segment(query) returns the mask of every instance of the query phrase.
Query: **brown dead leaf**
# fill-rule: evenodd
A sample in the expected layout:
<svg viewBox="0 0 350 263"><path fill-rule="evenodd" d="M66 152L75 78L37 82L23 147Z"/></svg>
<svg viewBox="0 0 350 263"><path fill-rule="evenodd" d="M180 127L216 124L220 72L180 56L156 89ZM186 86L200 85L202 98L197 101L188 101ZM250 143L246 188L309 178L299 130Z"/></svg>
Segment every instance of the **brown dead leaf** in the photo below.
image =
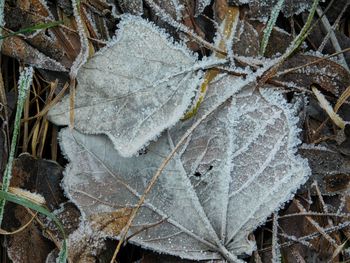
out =
<svg viewBox="0 0 350 263"><path fill-rule="evenodd" d="M249 57L249 56L253 57L258 56L260 43L259 42L259 37L258 33L255 29L248 21L244 20L239 20L236 31L236 39L233 43L233 52L238 55L245 56Z"/></svg>
<svg viewBox="0 0 350 263"><path fill-rule="evenodd" d="M335 150L325 147L304 147L298 150L303 157L308 159L309 164L312 171L312 175L309 182L316 180L318 184L323 195L332 195L342 193L346 191L350 188L350 159L345 157Z"/></svg>
<svg viewBox="0 0 350 263"><path fill-rule="evenodd" d="M288 33L282 29L278 28L279 27L274 27L271 33L268 44L265 51L264 56L268 57L272 57L277 54L283 54L292 42L293 41L293 37ZM261 31L260 34L260 39L262 39L263 35L263 31Z"/></svg>
<svg viewBox="0 0 350 263"><path fill-rule="evenodd" d="M55 162L35 158L27 154L22 154L14 161L13 174L11 184L12 186L38 193L43 195L47 201L47 206L51 209L58 208L61 202L65 200L59 184L62 178L62 168ZM15 262L44 262L48 254L55 246L42 234L42 225L31 223L28 227L16 234L8 236L9 243L8 252L10 258ZM29 221L32 216L24 207L8 203L3 225L6 230L14 231ZM64 227L68 230L72 221L65 220ZM78 220L80 214L78 213L73 216Z"/></svg>
<svg viewBox="0 0 350 263"><path fill-rule="evenodd" d="M325 59L320 62L303 67L288 73L284 74L277 78L277 80L293 83L300 87L308 88L312 84L318 84L323 90L331 93L336 96L339 96L350 84L350 76L346 70L341 66L337 63L329 59ZM301 66L302 65L306 65L320 59L320 58L315 56L302 54L297 54L286 60L279 70L279 72Z"/></svg>
<svg viewBox="0 0 350 263"><path fill-rule="evenodd" d="M204 39L206 38L206 35L201 26L201 20L200 20L194 16L195 10L195 6L193 2L189 1L188 0L185 6L184 6L182 19L182 23L187 27L191 29L198 35ZM198 43L193 40L191 40L187 42L187 46L193 51L197 51L201 49L201 47Z"/></svg>
<svg viewBox="0 0 350 263"><path fill-rule="evenodd" d="M24 40L16 36L12 36L14 37L9 37L4 39L2 46L2 52L3 54L14 58L26 64L30 64L38 68L46 69L54 71L68 71L63 65L56 61L48 57L42 53L25 42Z"/></svg>
<svg viewBox="0 0 350 263"><path fill-rule="evenodd" d="M105 246L105 239L101 237L98 233L94 233L90 226L81 224L74 232L69 235L67 242L68 252L68 256L69 262L76 263L92 263L99 262L99 255L103 250ZM49 253L46 259L45 263L55 263L59 252L55 249Z"/></svg>
<svg viewBox="0 0 350 263"><path fill-rule="evenodd" d="M66 202L61 204L59 208L52 212L63 225L65 233L67 236L71 234L77 229L78 229L80 221L80 213L79 211L73 203L69 202ZM44 218L43 223L44 223L46 228L50 230L50 234L51 234L58 240L62 240L62 234L60 230L58 229L56 224L50 220Z"/></svg>
<svg viewBox="0 0 350 263"><path fill-rule="evenodd" d="M51 59L58 62L65 67L69 68L73 62L78 52L74 46L79 46L79 39L76 33L70 36L63 29L63 27L56 27L48 29L42 30L35 33L30 33L24 41L30 44L30 46ZM28 27L49 22L52 21L52 17L46 7L40 1L36 0L31 2L30 5L25 7L19 6L7 7L5 11L6 26L13 31L16 31ZM17 18L21 16L21 20ZM69 45L72 41L73 45ZM25 59L21 60L25 62Z"/></svg>
<svg viewBox="0 0 350 263"><path fill-rule="evenodd" d="M31 223L29 226L20 232L13 235L9 236L9 243L7 248L7 252L10 259L15 263L40 262L45 262L45 260L50 251L53 249L54 245L45 238L44 237L40 228L35 223ZM31 218L31 214L28 213L23 207L17 206L15 210L15 216L18 221L22 225L28 222Z"/></svg>
<svg viewBox="0 0 350 263"><path fill-rule="evenodd" d="M306 241L305 246L297 242L293 244L288 246L284 246L285 242L291 241L286 235L297 239L303 237L305 237L316 232L317 231L307 218L307 216L296 216L292 217L279 219L279 223L281 231L284 235L281 239L282 251L282 255L284 262L289 263L295 263L295 254L297 250L298 256L306 260L310 256L315 258L316 262L328 262L332 257L334 249L325 238L319 235L311 239ZM297 205L302 204L306 211L310 211L311 206L301 199L294 199L293 201L281 216L290 214L299 213L301 212ZM321 226L326 226L321 222L325 219L321 217L317 219L317 217L312 217L312 219L317 221Z"/></svg>
<svg viewBox="0 0 350 263"><path fill-rule="evenodd" d="M119 235L121 231L125 226L127 223L132 212L132 208L122 208L112 212L107 212L95 214L90 216L89 221L91 222L92 228L96 231L102 231L106 233L107 235L111 236L115 236Z"/></svg>
<svg viewBox="0 0 350 263"><path fill-rule="evenodd" d="M68 256L71 262L78 263L92 263L97 262L99 255L103 249L105 245L105 239L95 232L91 230L90 226L84 225L81 224L78 229L71 234L68 238Z"/></svg>
<svg viewBox="0 0 350 263"><path fill-rule="evenodd" d="M35 158L28 154L22 154L14 161L13 175L11 183L11 186L22 188L34 192L36 192L44 196L47 202L47 206L51 209L55 209L59 207L60 203L66 200L60 187L60 182L62 178L62 174L63 168L55 162L46 160L40 159Z"/></svg>

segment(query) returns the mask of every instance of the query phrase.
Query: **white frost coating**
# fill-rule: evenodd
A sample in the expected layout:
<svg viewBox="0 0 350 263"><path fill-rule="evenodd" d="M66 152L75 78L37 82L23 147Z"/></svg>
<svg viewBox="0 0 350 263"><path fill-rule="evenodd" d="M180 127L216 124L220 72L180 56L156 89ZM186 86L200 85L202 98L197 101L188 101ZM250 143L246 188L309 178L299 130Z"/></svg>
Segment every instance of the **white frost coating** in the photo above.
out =
<svg viewBox="0 0 350 263"><path fill-rule="evenodd" d="M105 48L100 51L81 68L77 77L79 88L78 86L75 102L75 120L74 127L80 131L90 134L104 133L109 137L122 156L131 156L154 139L165 129L175 124L185 112L190 103L196 88L200 82L201 72L194 72L196 58L187 48L180 44L174 44L164 32L152 24L140 18L132 16L125 16L121 22L116 38ZM67 125L69 121L69 98L65 97L62 102L54 107L49 113L49 119L58 125ZM207 66L206 62L202 65Z"/></svg>
<svg viewBox="0 0 350 263"><path fill-rule="evenodd" d="M61 132L61 147L71 163L66 168L63 184L66 194L80 209L85 219L93 214L114 211L121 207L134 206L137 202L160 165L189 127L208 112L212 112L194 131L179 151L169 163L148 195L135 220L129 234L135 233L143 225L154 225L131 238L131 242L156 251L195 260L225 259L230 262L237 262L237 255L244 253L251 253L255 246L253 242L248 240L248 234L265 221L268 216L291 198L299 186L305 182L310 172L307 162L296 154L298 128L295 113L279 92L266 87L259 91L249 86L243 89L234 87L251 82L230 76L219 78L210 85L207 94L195 118L181 123L149 145L146 153L136 157L124 158L116 151L106 137L101 135L85 135L73 130L66 129ZM213 107L227 97L233 89L237 92L232 99L223 103L213 111Z"/></svg>

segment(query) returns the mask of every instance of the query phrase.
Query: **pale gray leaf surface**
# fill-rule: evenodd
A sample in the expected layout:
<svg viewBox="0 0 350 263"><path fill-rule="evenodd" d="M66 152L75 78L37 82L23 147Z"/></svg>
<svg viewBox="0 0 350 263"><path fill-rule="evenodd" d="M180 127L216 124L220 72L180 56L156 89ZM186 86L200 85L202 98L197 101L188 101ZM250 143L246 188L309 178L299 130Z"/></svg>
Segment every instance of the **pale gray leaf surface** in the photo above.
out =
<svg viewBox="0 0 350 263"><path fill-rule="evenodd" d="M310 172L306 161L296 155L295 150L298 143L296 121L294 113L278 92L266 87L258 91L248 87L239 92L205 119L191 135L167 166L148 196L131 229L130 235L146 225L150 228L132 237L131 241L147 248L189 259L206 260L222 257L231 262L236 262L236 255L251 253L254 248L254 243L248 240L248 235L285 202L290 199L300 184L304 183ZM157 169L185 131L196 120L190 120L176 126L161 136L158 141L150 144L145 153L137 157L123 158L113 148L106 137L87 135L65 129L61 134L61 145L70 162L63 183L66 193L79 207L86 219L91 214L112 211L122 207L135 205ZM234 82L235 78L225 76L212 84L196 118L210 109Z"/></svg>
<svg viewBox="0 0 350 263"><path fill-rule="evenodd" d="M82 132L90 134L107 134L122 156L131 156L156 137L165 129L175 124L184 113L191 101L195 89L199 82L201 74L192 69L196 61L196 57L182 45L176 44L163 32L152 24L140 18L127 16L119 23L120 27L117 33L117 39L108 46L99 52L86 63L79 72L77 79L78 85L74 108L75 120L74 127ZM49 112L49 119L58 125L69 125L69 97L67 96Z"/></svg>

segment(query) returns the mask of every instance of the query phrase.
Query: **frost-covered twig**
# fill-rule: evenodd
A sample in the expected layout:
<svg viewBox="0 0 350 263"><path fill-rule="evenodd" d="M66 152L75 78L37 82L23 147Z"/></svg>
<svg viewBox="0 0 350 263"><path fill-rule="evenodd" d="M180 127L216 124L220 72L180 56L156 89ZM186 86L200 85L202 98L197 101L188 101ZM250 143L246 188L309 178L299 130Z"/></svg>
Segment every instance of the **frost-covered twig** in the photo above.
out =
<svg viewBox="0 0 350 263"><path fill-rule="evenodd" d="M13 163L17 142L17 140L20 128L20 122L22 114L24 103L26 99L33 77L33 67L27 67L21 72L19 80L18 89L18 96L16 113L13 133L9 157L4 174L3 179L2 190L7 192L9 187L12 174L12 169ZM0 202L0 226L3 218L4 211L5 201L3 198Z"/></svg>
<svg viewBox="0 0 350 263"><path fill-rule="evenodd" d="M311 225L315 227L318 231L330 244L336 248L338 248L338 245L334 239L324 231L324 228L319 225L315 220L310 217L306 216L306 218ZM301 212L306 212L305 208L304 208L298 200L296 200L296 204L298 208Z"/></svg>
<svg viewBox="0 0 350 263"><path fill-rule="evenodd" d="M295 243L299 243L305 245L304 243L308 240L312 240L321 235L321 233L317 231L305 236L299 237L293 237L286 235L281 235L292 240L294 241L289 241L284 243L279 246L283 247L286 247L294 244ZM331 233L345 228L346 227L350 226L350 221L345 221L345 222L335 226L324 228L323 229L324 233ZM264 251L267 249L263 249L260 251Z"/></svg>
<svg viewBox="0 0 350 263"><path fill-rule="evenodd" d="M328 32L325 38L326 42L328 39L326 38L330 37L331 42L336 52L342 51L340 46L337 38L334 32L334 26L332 27L329 22L329 21L326 16L322 16L323 12L321 8L319 6L316 10L318 15L322 18L321 19L323 25ZM344 56L343 53L340 53L338 57L339 57L341 65L345 68L350 72L350 70L348 66ZM349 4L348 2L347 7Z"/></svg>
<svg viewBox="0 0 350 263"><path fill-rule="evenodd" d="M277 212L273 214L273 219L272 238L272 261L273 263L277 263L281 262L281 258L280 247L278 243L278 214Z"/></svg>

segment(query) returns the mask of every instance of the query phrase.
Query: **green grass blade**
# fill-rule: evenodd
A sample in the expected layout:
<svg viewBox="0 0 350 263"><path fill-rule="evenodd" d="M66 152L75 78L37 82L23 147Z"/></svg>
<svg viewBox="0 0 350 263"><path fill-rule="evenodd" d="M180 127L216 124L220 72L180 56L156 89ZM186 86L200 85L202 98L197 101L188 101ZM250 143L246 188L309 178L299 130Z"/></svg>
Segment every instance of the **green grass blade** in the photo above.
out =
<svg viewBox="0 0 350 263"><path fill-rule="evenodd" d="M279 0L272 10L270 18L264 30L264 34L262 40L260 48L260 55L262 55L263 56L266 50L270 36L274 26L275 26L278 16L283 6L285 0Z"/></svg>
<svg viewBox="0 0 350 263"><path fill-rule="evenodd" d="M44 23L43 23L28 27L24 28L12 33L10 33L4 36L2 35L0 36L0 40L4 39L8 37L20 34L27 33L31 33L37 31L37 30L46 29L50 28L55 27L63 23L62 21L52 21L54 22Z"/></svg>
<svg viewBox="0 0 350 263"><path fill-rule="evenodd" d="M311 8L306 22L298 36L294 39L292 43L285 53L282 58L283 60L289 57L303 42L311 31L312 29L311 24L315 14L317 7L319 3L319 0L314 0Z"/></svg>
<svg viewBox="0 0 350 263"><path fill-rule="evenodd" d="M46 216L52 220L56 225L60 232L62 233L63 237L62 247L59 254L59 263L65 263L67 258L67 250L66 237L63 226L62 225L55 215L53 214L44 207L37 204L29 200L24 198L7 192L2 190L0 190L0 199L9 201L36 211Z"/></svg>
<svg viewBox="0 0 350 263"><path fill-rule="evenodd" d="M27 67L21 72L19 80L18 89L18 96L16 113L14 125L14 129L11 144L8 162L7 163L3 177L2 190L7 192L9 187L12 174L12 169L13 163L17 142L17 140L20 128L20 124L24 103L32 81L33 77L33 67ZM0 202L0 227L2 222L4 211L5 204L5 200L1 199Z"/></svg>

